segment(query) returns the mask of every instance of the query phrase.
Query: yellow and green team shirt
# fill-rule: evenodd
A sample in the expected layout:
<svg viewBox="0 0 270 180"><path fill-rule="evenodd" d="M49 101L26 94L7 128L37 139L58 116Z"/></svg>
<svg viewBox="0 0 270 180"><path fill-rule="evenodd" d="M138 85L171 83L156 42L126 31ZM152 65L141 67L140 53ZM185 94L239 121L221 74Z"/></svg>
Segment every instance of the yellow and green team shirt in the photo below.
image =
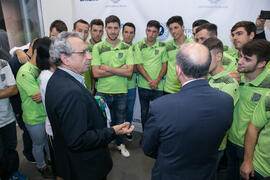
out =
<svg viewBox="0 0 270 180"><path fill-rule="evenodd" d="M270 89L270 78L269 69L265 68L263 72L252 81L250 82L245 82L244 76L242 76L241 81L239 88L240 96L238 102L235 107L234 112L234 117L232 125L229 131L229 134L228 139L233 143L241 147L244 147L244 139L245 135L248 125L254 116L256 116L255 110L258 108L258 105L262 99L262 98Z"/></svg>
<svg viewBox="0 0 270 180"><path fill-rule="evenodd" d="M251 120L252 124L256 126L261 128L261 130L258 136L257 144L256 144L253 156L253 165L256 172L257 172L264 177L269 177L270 175L270 123L270 91L267 91L269 92L265 95L256 108L252 118Z"/></svg>
<svg viewBox="0 0 270 180"><path fill-rule="evenodd" d="M137 64L142 64L143 67L151 79L155 80L158 76L161 70L162 66L163 63L167 62L167 57L166 44L157 40L156 40L155 44L151 47L145 43L146 37L145 39L140 41L136 43L135 48L135 55L134 53L136 65ZM147 80L141 75L139 75L138 82L138 87L152 90L151 89L149 85ZM159 87L155 90L158 90L163 91L163 84L162 79L157 86Z"/></svg>
<svg viewBox="0 0 270 180"><path fill-rule="evenodd" d="M40 93L38 76L40 72L38 68L30 63L31 62L26 62L19 70L16 77L17 86L19 91L22 102L22 108L23 114L22 116L25 123L29 125L36 125L45 122L46 116L46 115L43 104L41 103L37 103L31 99L31 96L35 94Z"/></svg>
<svg viewBox="0 0 270 180"><path fill-rule="evenodd" d="M105 40L96 44L93 48L93 59L91 65L94 66L99 66L103 64L107 65L112 67L119 68L124 65L132 65L134 64L134 60L132 47L129 45L119 40L121 42L115 47L114 47L109 43ZM127 77L126 77L115 75L111 76L110 76L102 78L98 78L97 87L97 91L102 93L113 94L123 93L127 93Z"/></svg>
<svg viewBox="0 0 270 180"><path fill-rule="evenodd" d="M90 65L88 71L82 74L84 78L86 87L89 91L91 91L91 87L92 89L91 84L91 67ZM92 55L93 46L95 46L89 41L88 45L89 49L89 53ZM91 61L90 62L91 64Z"/></svg>
<svg viewBox="0 0 270 180"><path fill-rule="evenodd" d="M133 73L131 77L128 78L127 85L128 89L132 89L136 88L136 80L137 82L136 75L138 74L134 73ZM134 45L131 46L133 50L133 54L134 56L135 46ZM135 62L134 63L135 65Z"/></svg>
<svg viewBox="0 0 270 180"><path fill-rule="evenodd" d="M170 40L166 45L166 47L168 58L168 64L166 76L164 87L164 91L168 93L174 93L179 92L181 85L176 74L176 68L175 70L176 64L176 55L180 47L175 44L174 40ZM184 44L188 43L193 41L192 40L187 38L183 44Z"/></svg>
<svg viewBox="0 0 270 180"><path fill-rule="evenodd" d="M237 62L238 57L238 53L237 53L231 49L227 46L224 46L223 56L222 63L225 70L231 72L233 71L237 71L238 62Z"/></svg>
<svg viewBox="0 0 270 180"><path fill-rule="evenodd" d="M228 94L232 97L234 101L234 105L236 104L239 98L239 93L238 89L239 85L237 81L233 78L232 78L227 75L231 72L225 71L224 71L212 76L208 76L209 84L211 87L219 89L219 90ZM225 149L226 148L227 140L228 133L227 132L218 150L220 151Z"/></svg>

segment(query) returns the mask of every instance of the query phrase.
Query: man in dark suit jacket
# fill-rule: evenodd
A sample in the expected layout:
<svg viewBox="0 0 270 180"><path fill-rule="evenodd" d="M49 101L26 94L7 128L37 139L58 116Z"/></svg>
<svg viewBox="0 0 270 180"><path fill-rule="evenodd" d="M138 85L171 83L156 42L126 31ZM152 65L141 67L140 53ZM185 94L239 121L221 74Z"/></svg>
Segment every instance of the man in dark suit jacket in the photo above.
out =
<svg viewBox="0 0 270 180"><path fill-rule="evenodd" d="M83 76L80 75L87 71L92 58L88 51L87 45L77 33L61 32L52 43L50 50L51 62L58 66L56 70L48 82L46 90L45 101L47 113L52 126L54 137L54 144L56 160L56 169L58 174L65 180L104 180L112 167L112 162L109 150L107 146L115 137L116 135L129 133L134 129L134 125L129 128L129 123L124 123L110 128L106 128L106 120L101 111L97 103L89 91L85 88Z"/></svg>
<svg viewBox="0 0 270 180"><path fill-rule="evenodd" d="M233 99L228 95L216 89L211 88L205 78L207 74L211 60L208 49L204 46L196 43L189 43L182 46L176 56L176 70L178 78L182 85L180 92L164 96L152 102L150 108L149 118L146 124L142 142L142 147L145 154L156 159L152 172L152 180L210 180L214 179L215 169L215 165L217 156L218 148L223 138L233 119Z"/></svg>

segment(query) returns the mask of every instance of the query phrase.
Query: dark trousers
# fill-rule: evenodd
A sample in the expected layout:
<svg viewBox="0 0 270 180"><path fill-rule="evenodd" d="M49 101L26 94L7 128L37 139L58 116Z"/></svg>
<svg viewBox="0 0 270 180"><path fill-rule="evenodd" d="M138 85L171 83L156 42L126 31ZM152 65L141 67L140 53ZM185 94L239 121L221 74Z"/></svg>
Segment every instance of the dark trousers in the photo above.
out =
<svg viewBox="0 0 270 180"><path fill-rule="evenodd" d="M146 88L141 88L139 87L138 89L139 93L139 97L141 108L141 117L142 127L144 131L144 125L146 122L148 114L150 101L152 101L159 97L163 95L163 91L154 90L144 89Z"/></svg>
<svg viewBox="0 0 270 180"><path fill-rule="evenodd" d="M23 148L23 153L25 157L29 160L35 160L33 159L32 150L32 141L27 129L26 130L25 124L22 118L22 115L20 114L16 114L16 119L18 124L20 128L23 132L22 136L24 149Z"/></svg>
<svg viewBox="0 0 270 180"><path fill-rule="evenodd" d="M18 154L16 150L17 143L16 124L16 122L13 122L1 128L0 129L0 176L3 180L8 178L10 176L15 172L18 171L19 165L19 158Z"/></svg>

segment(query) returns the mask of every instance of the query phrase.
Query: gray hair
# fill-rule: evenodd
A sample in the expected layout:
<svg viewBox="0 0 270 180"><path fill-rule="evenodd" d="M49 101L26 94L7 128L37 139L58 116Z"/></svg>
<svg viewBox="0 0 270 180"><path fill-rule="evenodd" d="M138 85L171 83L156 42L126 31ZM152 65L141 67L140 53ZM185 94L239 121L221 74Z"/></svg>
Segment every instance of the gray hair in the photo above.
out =
<svg viewBox="0 0 270 180"><path fill-rule="evenodd" d="M211 62L211 56L209 50L208 52L208 56L207 60L203 63L195 63L197 62L193 59L192 55L185 53L183 49L181 47L180 49L176 55L176 65L180 67L183 72L187 77L196 79L199 78L206 76L208 73Z"/></svg>
<svg viewBox="0 0 270 180"><path fill-rule="evenodd" d="M82 36L78 33L74 32L61 32L54 38L52 38L52 41L49 52L50 54L50 62L58 66L62 64L62 62L60 58L61 54L65 54L69 56L73 55L72 54L73 48L70 43L67 39L73 37L78 38L82 40L83 40Z"/></svg>

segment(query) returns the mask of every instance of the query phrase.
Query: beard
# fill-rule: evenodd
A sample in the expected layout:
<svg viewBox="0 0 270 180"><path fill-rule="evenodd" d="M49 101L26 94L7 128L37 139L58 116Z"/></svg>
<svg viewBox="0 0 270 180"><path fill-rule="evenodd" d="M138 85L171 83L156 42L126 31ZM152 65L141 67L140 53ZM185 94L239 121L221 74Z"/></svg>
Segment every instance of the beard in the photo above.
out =
<svg viewBox="0 0 270 180"><path fill-rule="evenodd" d="M241 73L251 73L255 71L257 67L258 66L253 66L255 67L244 68L240 68L240 70L238 66L238 72Z"/></svg>
<svg viewBox="0 0 270 180"><path fill-rule="evenodd" d="M111 41L115 41L118 37L115 33L113 36L109 35L107 35L108 37ZM113 37L114 36L116 37Z"/></svg>

